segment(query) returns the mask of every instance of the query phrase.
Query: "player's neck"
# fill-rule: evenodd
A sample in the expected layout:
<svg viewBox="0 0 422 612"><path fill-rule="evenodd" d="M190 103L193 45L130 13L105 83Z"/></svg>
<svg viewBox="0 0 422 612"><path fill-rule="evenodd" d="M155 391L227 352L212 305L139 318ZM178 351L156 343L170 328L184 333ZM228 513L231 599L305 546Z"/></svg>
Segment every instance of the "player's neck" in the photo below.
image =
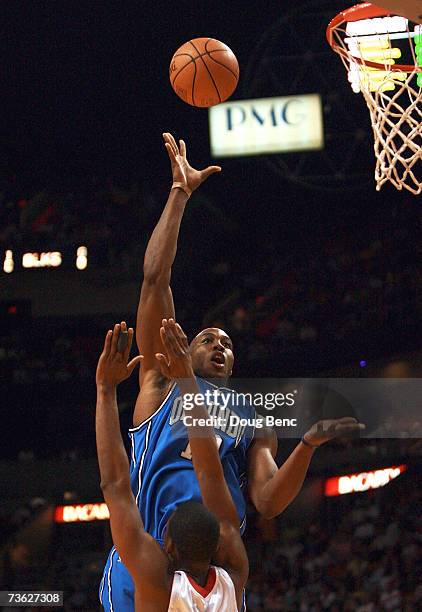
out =
<svg viewBox="0 0 422 612"><path fill-rule="evenodd" d="M179 569L183 571L187 574L199 585L203 587L205 586L207 582L210 565L202 563L195 564L182 565Z"/></svg>
<svg viewBox="0 0 422 612"><path fill-rule="evenodd" d="M226 387L228 383L229 377L219 378L214 378L207 376L203 373L197 372L199 371L194 371L194 373L196 377L201 379L204 381L217 387Z"/></svg>

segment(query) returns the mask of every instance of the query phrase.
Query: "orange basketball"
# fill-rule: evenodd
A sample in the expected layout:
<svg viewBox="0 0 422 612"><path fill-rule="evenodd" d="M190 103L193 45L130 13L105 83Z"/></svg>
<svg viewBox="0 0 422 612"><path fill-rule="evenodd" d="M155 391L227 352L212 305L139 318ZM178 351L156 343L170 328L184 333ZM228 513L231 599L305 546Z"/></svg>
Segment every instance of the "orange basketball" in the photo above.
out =
<svg viewBox="0 0 422 612"><path fill-rule="evenodd" d="M184 102L197 107L209 107L225 101L233 92L237 85L239 77L239 67L236 57L229 47L220 41L210 38L197 38L189 41L181 46L174 55L170 64L169 74L171 85L175 92Z"/></svg>

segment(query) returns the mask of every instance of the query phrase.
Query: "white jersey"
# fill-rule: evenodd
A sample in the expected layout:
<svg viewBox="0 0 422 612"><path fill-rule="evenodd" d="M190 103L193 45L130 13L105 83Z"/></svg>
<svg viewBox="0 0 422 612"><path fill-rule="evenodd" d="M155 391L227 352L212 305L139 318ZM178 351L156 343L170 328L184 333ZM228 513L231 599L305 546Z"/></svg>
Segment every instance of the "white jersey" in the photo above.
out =
<svg viewBox="0 0 422 612"><path fill-rule="evenodd" d="M174 576L168 612L238 612L235 589L232 580L227 572L223 568L211 566L215 573L215 583L207 595L202 588L203 595L193 585L184 571L175 571Z"/></svg>

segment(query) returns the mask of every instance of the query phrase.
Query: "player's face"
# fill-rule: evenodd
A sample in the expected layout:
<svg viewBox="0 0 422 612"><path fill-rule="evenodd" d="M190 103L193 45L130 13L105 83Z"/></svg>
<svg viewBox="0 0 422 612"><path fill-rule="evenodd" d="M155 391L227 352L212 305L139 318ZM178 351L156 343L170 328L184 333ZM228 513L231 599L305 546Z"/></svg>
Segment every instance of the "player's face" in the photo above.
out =
<svg viewBox="0 0 422 612"><path fill-rule="evenodd" d="M234 361L233 346L231 339L224 331L218 328L207 328L199 333L194 339L190 346L193 368L196 374L205 378L217 378L226 379L231 376Z"/></svg>

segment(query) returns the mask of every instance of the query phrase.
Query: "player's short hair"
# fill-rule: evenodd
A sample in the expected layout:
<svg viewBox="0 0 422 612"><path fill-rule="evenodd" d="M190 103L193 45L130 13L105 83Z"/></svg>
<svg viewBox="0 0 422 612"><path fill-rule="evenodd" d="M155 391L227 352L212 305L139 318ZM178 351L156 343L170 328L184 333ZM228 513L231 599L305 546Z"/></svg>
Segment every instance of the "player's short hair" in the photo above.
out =
<svg viewBox="0 0 422 612"><path fill-rule="evenodd" d="M185 561L192 562L209 561L216 552L218 545L220 533L220 527L219 522L214 514L207 509L203 504L195 501L189 501L179 505L171 517L168 524L168 533L176 547L180 558Z"/></svg>

